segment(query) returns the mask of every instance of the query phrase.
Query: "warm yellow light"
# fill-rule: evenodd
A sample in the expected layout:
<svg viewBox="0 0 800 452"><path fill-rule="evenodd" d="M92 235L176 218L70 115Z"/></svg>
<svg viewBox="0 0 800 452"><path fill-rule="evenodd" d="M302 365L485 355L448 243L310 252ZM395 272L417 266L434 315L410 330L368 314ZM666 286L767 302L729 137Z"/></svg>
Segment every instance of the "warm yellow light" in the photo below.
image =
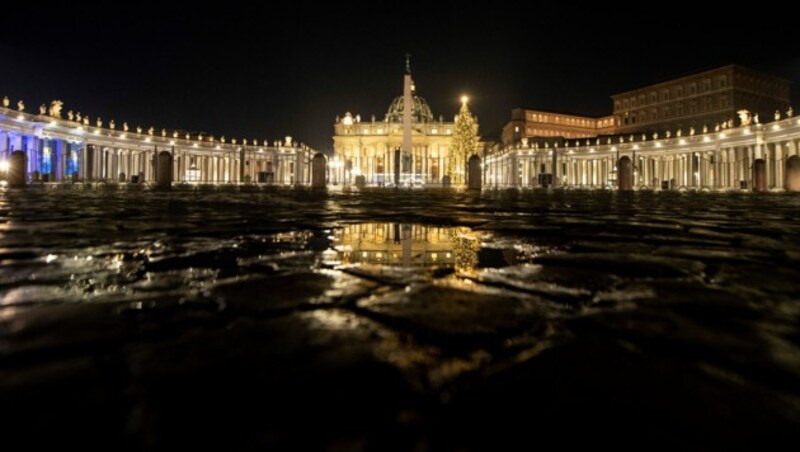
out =
<svg viewBox="0 0 800 452"><path fill-rule="evenodd" d="M0 172L4 172L8 171L9 167L9 162L6 160L2 160L4 161L0 161Z"/></svg>
<svg viewBox="0 0 800 452"><path fill-rule="evenodd" d="M468 96L462 94L461 99L462 104L466 104L467 103L469 99Z"/></svg>

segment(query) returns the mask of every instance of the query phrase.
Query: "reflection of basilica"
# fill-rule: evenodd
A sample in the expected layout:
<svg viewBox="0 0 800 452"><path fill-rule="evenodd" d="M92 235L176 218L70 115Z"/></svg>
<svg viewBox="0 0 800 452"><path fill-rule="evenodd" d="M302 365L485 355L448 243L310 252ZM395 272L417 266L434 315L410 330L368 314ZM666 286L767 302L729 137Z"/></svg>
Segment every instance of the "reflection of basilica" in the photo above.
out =
<svg viewBox="0 0 800 452"><path fill-rule="evenodd" d="M471 270L477 263L477 254L480 243L478 234L465 227L441 227L393 223L370 223L349 225L335 231L334 248L339 254L342 263L363 263L393 265L409 267L445 267L460 270Z"/></svg>

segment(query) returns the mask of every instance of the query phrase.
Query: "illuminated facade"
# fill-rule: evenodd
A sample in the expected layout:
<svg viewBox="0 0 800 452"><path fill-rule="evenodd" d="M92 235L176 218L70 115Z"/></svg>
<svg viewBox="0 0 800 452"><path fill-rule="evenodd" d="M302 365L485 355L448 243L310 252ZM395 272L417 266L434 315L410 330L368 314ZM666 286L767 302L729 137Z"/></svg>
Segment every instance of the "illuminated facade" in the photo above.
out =
<svg viewBox="0 0 800 452"><path fill-rule="evenodd" d="M732 121L739 110L745 109L765 121L772 117L775 111L785 111L789 104L790 88L787 80L737 65L730 65L651 85L611 96L618 133L645 132L663 132L673 129L694 127L698 130L705 125L709 127Z"/></svg>
<svg viewBox="0 0 800 452"><path fill-rule="evenodd" d="M552 137L561 137L570 139L579 138L592 138L602 135L609 135L615 133L614 120L613 116L597 118L517 108L512 110L512 120L503 127L502 136L502 142L506 145L516 144L527 138Z"/></svg>
<svg viewBox="0 0 800 452"><path fill-rule="evenodd" d="M11 152L22 150L27 156L27 175L30 180L55 181L70 180L120 182L150 182L155 180L155 155L161 151L169 151L172 157L173 181L179 183L269 183L279 185L296 185L310 183L310 164L314 151L289 137L272 143L254 140L226 140L222 138L162 130L136 128L132 130L125 124L118 128L113 120L105 124L98 118L93 121L71 111L62 117L60 101L52 102L50 108L40 107L39 114L27 113L21 100L13 110L8 99L4 97L0 112L0 164L6 167Z"/></svg>
<svg viewBox="0 0 800 452"><path fill-rule="evenodd" d="M641 133L591 139L568 140L552 139L508 147L487 158L484 164L484 185L495 187L538 187L545 179L548 184L578 188L617 188L618 162L623 158L629 159L632 165L632 184L635 189L697 189L720 190L753 189L756 185L756 167L763 168L764 186L765 190L800 189L793 186L800 177L800 121L789 107L786 111L773 113L768 124L761 122L743 110L736 124L698 129L693 127L672 129L662 133L645 134Z"/></svg>
<svg viewBox="0 0 800 452"><path fill-rule="evenodd" d="M407 95L399 96L392 101L383 120L376 120L374 116L368 121L362 120L361 116L347 113L341 118L337 117L334 127L334 157L330 164L331 172L330 182L334 184L352 184L357 176L364 176L365 184L379 186L399 184L406 186L439 186L448 170L448 156L454 133L454 121L444 121L442 116L435 118L427 102L418 95L407 71L406 82L410 89ZM408 118L404 117L405 97L411 99L412 107ZM406 130L408 130L408 144L404 143ZM409 120L408 129L403 122ZM476 137L478 133L476 121L475 131ZM399 181L394 180L399 175Z"/></svg>
<svg viewBox="0 0 800 452"><path fill-rule="evenodd" d="M706 126L713 129L718 125L731 123L739 110L747 110L765 120L773 115L775 111L785 111L789 105L790 89L788 80L736 65L728 65L613 95L613 115L600 118L594 118L518 108L512 110L512 119L503 127L502 140L504 145L517 145L528 139L547 137L560 137L566 139L591 138L618 134L664 132L669 130L694 128L699 130Z"/></svg>

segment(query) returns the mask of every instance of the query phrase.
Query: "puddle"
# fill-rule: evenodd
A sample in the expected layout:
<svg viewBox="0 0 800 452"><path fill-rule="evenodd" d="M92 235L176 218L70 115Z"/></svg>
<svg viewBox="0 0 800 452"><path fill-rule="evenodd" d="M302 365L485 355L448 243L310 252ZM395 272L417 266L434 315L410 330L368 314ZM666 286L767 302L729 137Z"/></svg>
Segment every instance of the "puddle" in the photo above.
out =
<svg viewBox="0 0 800 452"><path fill-rule="evenodd" d="M482 234L467 227L445 227L428 225L401 223L363 223L347 225L334 230L332 248L327 251L325 257L331 262L342 264L367 264L425 268L452 268L459 271L473 270L478 264L478 256L481 245Z"/></svg>

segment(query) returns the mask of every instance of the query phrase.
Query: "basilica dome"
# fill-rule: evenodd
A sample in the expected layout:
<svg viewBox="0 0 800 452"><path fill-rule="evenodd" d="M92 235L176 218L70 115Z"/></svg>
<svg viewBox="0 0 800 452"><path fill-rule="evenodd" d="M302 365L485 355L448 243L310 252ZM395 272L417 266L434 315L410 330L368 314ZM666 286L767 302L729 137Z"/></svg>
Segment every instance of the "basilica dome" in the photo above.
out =
<svg viewBox="0 0 800 452"><path fill-rule="evenodd" d="M425 99L413 93L412 98L413 107L411 119L413 123L422 123L433 122L433 116L429 106ZM387 112L386 120L391 123L402 123L403 119L404 101L403 96L398 96L391 103Z"/></svg>

